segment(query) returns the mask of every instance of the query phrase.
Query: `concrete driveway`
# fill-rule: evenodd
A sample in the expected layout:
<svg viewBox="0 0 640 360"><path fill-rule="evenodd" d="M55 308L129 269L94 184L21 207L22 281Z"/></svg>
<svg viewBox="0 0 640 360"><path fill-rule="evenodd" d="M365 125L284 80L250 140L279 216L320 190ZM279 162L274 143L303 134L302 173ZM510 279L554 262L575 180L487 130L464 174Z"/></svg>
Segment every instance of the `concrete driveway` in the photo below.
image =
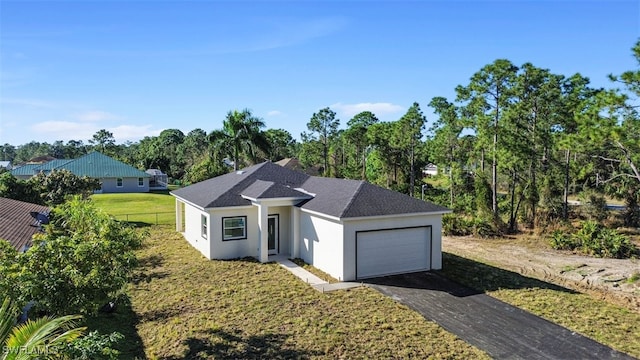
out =
<svg viewBox="0 0 640 360"><path fill-rule="evenodd" d="M628 355L614 350L593 340L506 303L453 282L437 274L429 272L417 273L383 277L365 281L369 286L417 311L427 319L433 321L465 341L483 350L495 359L635 359Z"/></svg>

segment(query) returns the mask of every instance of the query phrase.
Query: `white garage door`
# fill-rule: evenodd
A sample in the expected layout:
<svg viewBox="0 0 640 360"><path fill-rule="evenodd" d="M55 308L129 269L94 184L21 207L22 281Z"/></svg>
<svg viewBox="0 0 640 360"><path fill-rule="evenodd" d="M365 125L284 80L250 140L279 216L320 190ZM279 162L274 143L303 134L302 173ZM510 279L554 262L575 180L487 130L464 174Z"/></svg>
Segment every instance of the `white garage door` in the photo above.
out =
<svg viewBox="0 0 640 360"><path fill-rule="evenodd" d="M417 271L430 270L430 248L431 244L430 233L430 227L407 228L356 232L356 278L363 278L395 274Z"/></svg>

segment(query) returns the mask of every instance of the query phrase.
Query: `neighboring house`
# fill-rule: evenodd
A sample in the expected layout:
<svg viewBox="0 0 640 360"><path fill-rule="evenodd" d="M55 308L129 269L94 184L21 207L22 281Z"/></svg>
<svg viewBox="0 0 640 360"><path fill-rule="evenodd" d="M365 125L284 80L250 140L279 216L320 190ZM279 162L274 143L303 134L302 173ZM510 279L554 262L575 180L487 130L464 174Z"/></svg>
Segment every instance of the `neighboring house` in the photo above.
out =
<svg viewBox="0 0 640 360"><path fill-rule="evenodd" d="M150 175L149 182L149 190L164 190L168 189L168 175L163 173L158 169L146 169L146 173Z"/></svg>
<svg viewBox="0 0 640 360"><path fill-rule="evenodd" d="M0 239L7 240L13 247L19 251L24 251L31 245L31 241L34 234L40 231L39 225L36 219L30 215L31 211L45 214L49 214L49 209L45 206L30 203L6 198L0 197Z"/></svg>
<svg viewBox="0 0 640 360"><path fill-rule="evenodd" d="M98 179L101 183L101 193L125 193L148 192L150 175L129 165L98 152L94 151L74 160L70 161L54 169L66 169L78 176L85 176Z"/></svg>
<svg viewBox="0 0 640 360"><path fill-rule="evenodd" d="M54 159L42 164L27 164L14 168L11 172L16 178L26 180L41 172L48 174L53 171L65 169L78 176L86 176L98 179L101 183L101 188L98 192L109 193L122 193L145 192L149 192L149 180L152 176L129 165L98 152L92 152L76 159Z"/></svg>
<svg viewBox="0 0 640 360"><path fill-rule="evenodd" d="M229 259L249 256L256 257L262 262L267 262L269 255L278 254L292 258L299 258L340 280L349 281L363 278L408 272L440 269L442 265L441 244L442 215L451 211L443 207L361 181L311 176L266 162L242 170L217 177L171 192L176 199L176 230L182 232L187 241L209 259Z"/></svg>
<svg viewBox="0 0 640 360"><path fill-rule="evenodd" d="M43 164L25 164L14 167L11 171L10 171L13 176L18 179L22 180L26 180L32 177L37 174L37 173L36 169L42 165Z"/></svg>
<svg viewBox="0 0 640 360"><path fill-rule="evenodd" d="M312 176L318 176L321 174L323 167L321 166L313 166L306 168L304 168L297 158L286 158L275 162L275 163L285 168L302 172Z"/></svg>
<svg viewBox="0 0 640 360"><path fill-rule="evenodd" d="M438 174L438 169L437 165L431 164L427 164L429 165L426 165L422 172L424 174L422 175L428 176L426 175L434 176Z"/></svg>
<svg viewBox="0 0 640 360"><path fill-rule="evenodd" d="M0 161L0 168L3 168L7 170L11 170L12 169L12 165L11 161Z"/></svg>

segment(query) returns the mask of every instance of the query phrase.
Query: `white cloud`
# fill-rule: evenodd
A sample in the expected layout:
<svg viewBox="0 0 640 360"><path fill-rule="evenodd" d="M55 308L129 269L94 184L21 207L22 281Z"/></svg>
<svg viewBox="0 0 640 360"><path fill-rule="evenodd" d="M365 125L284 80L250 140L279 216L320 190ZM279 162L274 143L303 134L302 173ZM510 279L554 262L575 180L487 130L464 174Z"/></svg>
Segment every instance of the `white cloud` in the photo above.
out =
<svg viewBox="0 0 640 360"><path fill-rule="evenodd" d="M267 111L267 116L277 116L282 115L282 112L277 110L273 110L268 112Z"/></svg>
<svg viewBox="0 0 640 360"><path fill-rule="evenodd" d="M43 136L49 139L53 139L65 141L72 140L81 140L86 141L92 138L95 133L101 129L105 129L113 134L116 142L120 143L128 140L132 141L136 141L146 136L157 136L163 129L153 129L151 125L121 125L110 127L106 127L94 122L55 121L46 121L32 125L31 129L35 134Z"/></svg>
<svg viewBox="0 0 640 360"><path fill-rule="evenodd" d="M81 121L90 122L95 122L121 119L121 117L107 112L101 111L88 111L77 115L76 118Z"/></svg>
<svg viewBox="0 0 640 360"><path fill-rule="evenodd" d="M91 138L99 129L99 127L93 124L89 123L66 121L45 121L31 125L31 130L38 135L43 135L50 139L54 139L66 141L69 140L86 140Z"/></svg>
<svg viewBox="0 0 640 360"><path fill-rule="evenodd" d="M369 111L373 113L377 116L381 116L403 112L405 108L401 106L390 103L385 103L381 102L379 103L365 103L347 104L337 103L330 105L330 108L344 116L348 117L352 117L357 114L364 111Z"/></svg>
<svg viewBox="0 0 640 360"><path fill-rule="evenodd" d="M115 127L106 129L114 134L114 138L119 142L128 141L126 140L134 141L138 140L147 136L158 136L163 129L153 129L151 125L120 125Z"/></svg>

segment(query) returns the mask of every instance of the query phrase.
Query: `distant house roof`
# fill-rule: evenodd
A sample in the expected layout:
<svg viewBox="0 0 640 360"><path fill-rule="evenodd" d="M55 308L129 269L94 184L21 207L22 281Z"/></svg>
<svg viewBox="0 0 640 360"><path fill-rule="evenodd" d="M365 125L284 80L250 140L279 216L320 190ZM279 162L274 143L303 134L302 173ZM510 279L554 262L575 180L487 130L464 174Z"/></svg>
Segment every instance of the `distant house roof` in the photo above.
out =
<svg viewBox="0 0 640 360"><path fill-rule="evenodd" d="M10 170L12 166L11 161L0 161L0 168L4 168Z"/></svg>
<svg viewBox="0 0 640 360"><path fill-rule="evenodd" d="M34 164L32 163L36 163L40 164L48 162L52 160L55 160L56 158L49 155L45 155L41 156L35 157L27 161L27 163Z"/></svg>
<svg viewBox="0 0 640 360"><path fill-rule="evenodd" d="M129 165L98 152L92 152L79 158L75 159L56 167L55 169L66 169L78 176L86 176L94 178L115 178L138 177L150 177L150 175Z"/></svg>
<svg viewBox="0 0 640 360"><path fill-rule="evenodd" d="M297 158L286 158L275 162L276 164L289 169L302 172L312 176L317 176L321 174L322 167L318 166L313 166L306 168L304 168Z"/></svg>
<svg viewBox="0 0 640 360"><path fill-rule="evenodd" d="M36 174L38 172L35 170L43 164L25 164L13 168L10 173L14 176L32 176Z"/></svg>
<svg viewBox="0 0 640 360"><path fill-rule="evenodd" d="M0 239L6 240L15 248L19 251L21 251L31 244L32 236L40 230L36 225L36 221L29 213L34 212L48 213L49 209L45 206L30 203L6 198L0 197Z"/></svg>
<svg viewBox="0 0 640 360"><path fill-rule="evenodd" d="M242 206L251 204L247 198L299 197L308 199L297 205L301 208L340 218L349 218L416 213L449 212L446 208L359 180L350 180L310 176L269 162L265 162L239 171L220 176L173 191L172 194L203 208Z"/></svg>

